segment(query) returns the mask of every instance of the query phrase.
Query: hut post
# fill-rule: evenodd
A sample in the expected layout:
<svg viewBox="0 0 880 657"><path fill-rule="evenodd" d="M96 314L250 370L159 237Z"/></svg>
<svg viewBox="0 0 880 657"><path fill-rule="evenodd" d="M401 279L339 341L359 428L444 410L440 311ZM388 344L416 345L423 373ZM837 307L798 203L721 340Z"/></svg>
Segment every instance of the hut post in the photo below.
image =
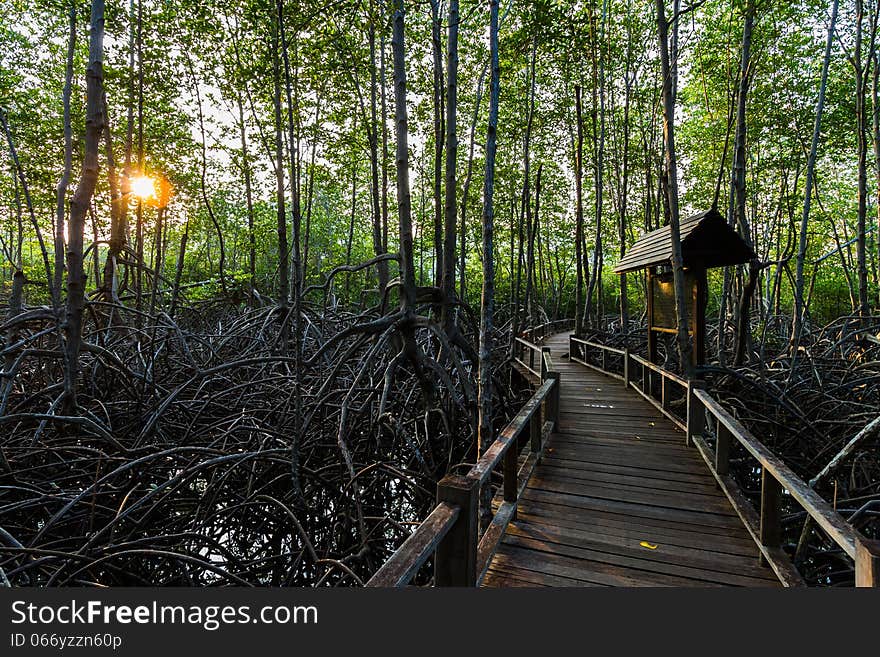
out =
<svg viewBox="0 0 880 657"><path fill-rule="evenodd" d="M647 322L648 326L647 335L648 360L653 363L657 363L657 353L656 336L654 330L654 283L653 285L654 269L653 265L646 268L647 312Z"/></svg>

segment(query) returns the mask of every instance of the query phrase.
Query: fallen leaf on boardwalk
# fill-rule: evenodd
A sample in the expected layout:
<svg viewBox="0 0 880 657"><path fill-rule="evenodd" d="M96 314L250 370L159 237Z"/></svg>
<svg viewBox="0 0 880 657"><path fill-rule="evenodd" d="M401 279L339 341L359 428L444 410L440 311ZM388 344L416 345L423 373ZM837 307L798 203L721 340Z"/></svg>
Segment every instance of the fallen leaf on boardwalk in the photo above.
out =
<svg viewBox="0 0 880 657"><path fill-rule="evenodd" d="M656 544L651 543L647 541L641 541L639 545L642 547L652 550L656 550L659 546Z"/></svg>

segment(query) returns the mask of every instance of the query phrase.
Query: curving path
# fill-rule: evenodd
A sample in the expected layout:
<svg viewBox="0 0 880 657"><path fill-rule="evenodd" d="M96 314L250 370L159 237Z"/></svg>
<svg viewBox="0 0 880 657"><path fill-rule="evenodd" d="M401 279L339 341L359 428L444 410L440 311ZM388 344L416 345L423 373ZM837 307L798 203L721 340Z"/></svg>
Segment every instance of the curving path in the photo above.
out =
<svg viewBox="0 0 880 657"><path fill-rule="evenodd" d="M511 523L483 581L483 586L781 586L771 570L759 564L757 547L695 450L684 448L684 433L645 400L612 378L568 360L568 333L547 339L555 367L561 374L559 430L549 439L543 457L519 500L518 518Z"/></svg>

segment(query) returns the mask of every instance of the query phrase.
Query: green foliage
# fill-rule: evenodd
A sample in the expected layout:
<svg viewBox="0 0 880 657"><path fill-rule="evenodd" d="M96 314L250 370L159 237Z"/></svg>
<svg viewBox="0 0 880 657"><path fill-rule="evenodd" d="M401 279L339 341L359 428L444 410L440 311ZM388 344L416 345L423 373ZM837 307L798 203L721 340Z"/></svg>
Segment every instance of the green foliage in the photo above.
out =
<svg viewBox="0 0 880 657"><path fill-rule="evenodd" d="M137 169L142 134L145 171L165 175L175 187L164 238L163 277L173 282L184 225L188 233L182 279L191 298L207 298L218 292L219 238L208 204L224 238L226 276L234 288L249 286L250 219L254 224L255 284L262 295L277 295L278 260L275 188L272 42L279 34L274 0L170 2L144 1L141 56L129 64L137 24L128 2L107 3L105 81L116 171ZM543 166L538 253L538 296L551 314L574 312L574 87L584 89L584 182L588 258L596 245L598 141L604 136L601 305L611 314L617 309L618 278L609 271L621 252L618 228L622 211L626 244L663 221L659 179L662 162L659 78L653 10L630 0L589 1L535 0L502 5L501 50L502 85L496 177L496 292L501 307L514 298L522 207L524 141L530 106L529 60L536 49L536 91L530 151L532 176ZM332 267L374 256L369 135L371 124L371 71L379 84L377 108L382 206L387 208L388 250L396 250L393 110L389 7L382 2L325 4L307 0L283 2L293 74L294 119L303 223L309 222L306 284L320 283ZM748 204L757 250L763 260L790 262L803 194L803 170L813 122L827 7L817 0L794 3L758 3L748 106ZM51 258L55 189L63 160L62 92L68 5L58 2L27 3L5 0L0 28L0 106L8 119ZM717 198L723 212L728 205L731 150L728 140L738 77L743 1L709 0L681 19L677 131L684 212L704 210ZM830 72L807 260L807 278L815 278L811 312L819 318L850 310L844 262L853 273L854 246L819 260L855 234L856 210L853 72L845 50L852 47L853 15L844 7ZM460 38L458 199L465 207L465 298L479 303L483 162L488 96L485 3L463 2ZM429 4L406 3L413 207L419 284L433 284L434 154L433 63ZM31 281L46 279L20 187L6 157L0 167L0 233L4 241L3 270L8 276L21 232L23 265ZM73 183L81 165L88 5L79 2L72 116L75 143ZM103 257L109 232L110 192L103 152L102 175L95 202L95 228ZM332 289L346 300L358 301L361 289L376 287L375 271L340 277ZM144 210L145 260L153 258L156 209ZM643 304L641 285L632 277L629 302L636 317ZM773 301L771 265L760 282L765 307ZM721 278L712 274L709 311L716 312ZM784 308L791 304L790 278L785 274L778 295ZM252 180L252 220L244 194L246 167ZM872 295L876 289L876 245L870 242ZM46 301L45 290L29 285L28 302ZM288 224L291 219L289 161L285 167ZM130 247L135 237L133 204L128 211ZM371 57L367 34L375 28L375 61ZM868 223L876 225L872 193Z"/></svg>

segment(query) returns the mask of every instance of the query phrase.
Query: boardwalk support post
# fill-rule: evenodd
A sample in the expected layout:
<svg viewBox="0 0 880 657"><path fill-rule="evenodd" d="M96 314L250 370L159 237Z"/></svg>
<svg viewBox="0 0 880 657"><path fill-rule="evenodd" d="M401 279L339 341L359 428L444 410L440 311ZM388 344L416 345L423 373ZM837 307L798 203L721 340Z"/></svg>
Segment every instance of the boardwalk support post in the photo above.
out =
<svg viewBox="0 0 880 657"><path fill-rule="evenodd" d="M701 389L705 388L705 383L700 380L689 380L687 386L687 417L686 440L686 446L693 446L693 435L702 435L705 422L705 408L693 392L697 389Z"/></svg>
<svg viewBox="0 0 880 657"><path fill-rule="evenodd" d="M629 389L630 385L630 351L628 347L624 348L623 363L623 377L624 385L625 389Z"/></svg>
<svg viewBox="0 0 880 657"><path fill-rule="evenodd" d="M472 587L476 585L477 569L479 479L455 475L448 475L438 482L437 493L438 503L445 502L460 507L460 514L456 522L439 544L435 556L435 585L439 587Z"/></svg>
<svg viewBox="0 0 880 657"><path fill-rule="evenodd" d="M880 587L880 541L866 539L857 542L856 548L855 569L855 585L858 587Z"/></svg>

